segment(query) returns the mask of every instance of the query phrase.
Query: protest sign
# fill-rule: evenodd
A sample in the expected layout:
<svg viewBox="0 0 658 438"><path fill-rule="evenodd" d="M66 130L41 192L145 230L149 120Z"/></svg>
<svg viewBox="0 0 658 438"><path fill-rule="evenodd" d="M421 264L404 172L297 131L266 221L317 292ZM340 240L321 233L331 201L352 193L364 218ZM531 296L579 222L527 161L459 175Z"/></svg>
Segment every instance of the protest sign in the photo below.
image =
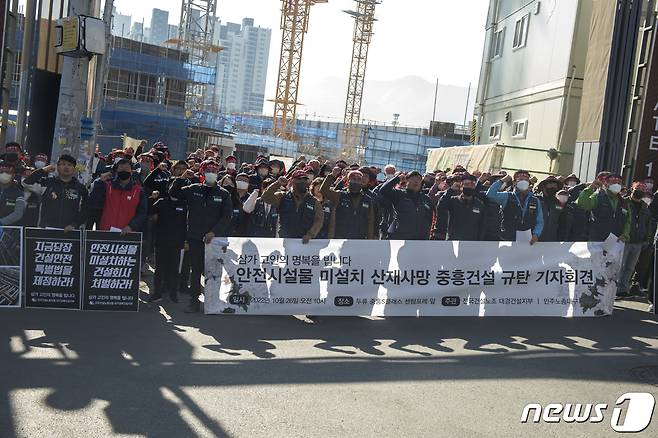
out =
<svg viewBox="0 0 658 438"><path fill-rule="evenodd" d="M0 308L21 308L21 281L22 277L21 273L22 251L22 227L0 227Z"/></svg>

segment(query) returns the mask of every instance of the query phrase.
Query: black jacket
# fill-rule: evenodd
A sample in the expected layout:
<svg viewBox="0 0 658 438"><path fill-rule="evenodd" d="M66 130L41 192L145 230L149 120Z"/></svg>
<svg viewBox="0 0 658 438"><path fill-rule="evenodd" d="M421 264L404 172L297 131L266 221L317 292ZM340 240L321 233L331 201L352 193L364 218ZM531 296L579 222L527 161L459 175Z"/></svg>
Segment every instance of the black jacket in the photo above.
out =
<svg viewBox="0 0 658 438"><path fill-rule="evenodd" d="M452 196L444 195L437 206L436 213L436 224L434 232L435 238L440 239L446 235L448 240L459 241L479 241L484 239L486 218L486 206L482 200L475 196L468 200L460 196Z"/></svg>
<svg viewBox="0 0 658 438"><path fill-rule="evenodd" d="M25 179L24 184L29 185L38 184L46 189L41 198L40 227L62 228L71 225L77 228L86 222L86 206L89 194L87 188L74 177L68 184L55 177L48 177L46 172L41 169L35 171Z"/></svg>
<svg viewBox="0 0 658 438"><path fill-rule="evenodd" d="M233 206L230 193L217 185L210 187L204 184L195 184L184 186L188 182L183 179L176 179L170 189L170 196L175 200L182 200L186 202L188 210L187 236L189 240L201 240L207 233L212 231L217 236L227 237L233 213Z"/></svg>
<svg viewBox="0 0 658 438"><path fill-rule="evenodd" d="M155 234L155 245L159 247L168 247L182 249L187 237L187 218L188 210L185 201L175 201L168 197L157 199L154 205L154 210L157 215L157 219L154 230Z"/></svg>

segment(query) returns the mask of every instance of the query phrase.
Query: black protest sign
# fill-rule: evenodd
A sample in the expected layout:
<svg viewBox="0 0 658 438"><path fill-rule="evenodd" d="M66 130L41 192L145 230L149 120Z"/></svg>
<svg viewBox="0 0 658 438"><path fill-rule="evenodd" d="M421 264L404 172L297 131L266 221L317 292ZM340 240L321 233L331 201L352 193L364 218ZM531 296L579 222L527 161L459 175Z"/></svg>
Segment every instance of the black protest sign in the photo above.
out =
<svg viewBox="0 0 658 438"><path fill-rule="evenodd" d="M22 230L20 227L0 227L0 308L14 308L21 307L21 272Z"/></svg>
<svg viewBox="0 0 658 438"><path fill-rule="evenodd" d="M27 228L25 231L24 272L26 300L26 307L38 308L69 309L79 310L81 306L80 282L81 278L81 232L77 230L66 232L62 230L48 229Z"/></svg>
<svg viewBox="0 0 658 438"><path fill-rule="evenodd" d="M141 261L141 233L131 233L123 236L119 233L96 231L85 231L85 269L83 289L83 310L134 311L138 311L139 301L138 297L139 292Z"/></svg>

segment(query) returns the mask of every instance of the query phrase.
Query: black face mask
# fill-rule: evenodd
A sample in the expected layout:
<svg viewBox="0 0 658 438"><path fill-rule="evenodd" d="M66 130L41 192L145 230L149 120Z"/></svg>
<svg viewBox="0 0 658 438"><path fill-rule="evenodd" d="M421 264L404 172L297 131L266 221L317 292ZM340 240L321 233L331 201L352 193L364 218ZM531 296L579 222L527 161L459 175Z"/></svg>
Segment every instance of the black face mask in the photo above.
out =
<svg viewBox="0 0 658 438"><path fill-rule="evenodd" d="M645 196L643 192L638 190L634 190L632 193L632 195L633 199L638 200L640 200Z"/></svg>
<svg viewBox="0 0 658 438"><path fill-rule="evenodd" d="M474 196L475 192L475 188L472 188L464 187L462 190L464 196L470 196L468 197Z"/></svg>
<svg viewBox="0 0 658 438"><path fill-rule="evenodd" d="M308 183L304 182L297 182L299 183L294 183L294 186L295 192L300 193L306 193L308 190Z"/></svg>
<svg viewBox="0 0 658 438"><path fill-rule="evenodd" d="M350 182L349 185L349 191L353 194L358 194L361 192L362 188L362 187L361 183L357 182Z"/></svg>
<svg viewBox="0 0 658 438"><path fill-rule="evenodd" d="M9 152L5 154L5 160L11 162L13 162L18 161L19 157L20 156L16 153L12 152Z"/></svg>
<svg viewBox="0 0 658 438"><path fill-rule="evenodd" d="M119 180L124 181L129 180L132 174L132 172L128 171L120 171L116 173Z"/></svg>
<svg viewBox="0 0 658 438"><path fill-rule="evenodd" d="M544 191L547 197L551 199L553 199L555 196L557 192L557 189L555 188L546 188Z"/></svg>

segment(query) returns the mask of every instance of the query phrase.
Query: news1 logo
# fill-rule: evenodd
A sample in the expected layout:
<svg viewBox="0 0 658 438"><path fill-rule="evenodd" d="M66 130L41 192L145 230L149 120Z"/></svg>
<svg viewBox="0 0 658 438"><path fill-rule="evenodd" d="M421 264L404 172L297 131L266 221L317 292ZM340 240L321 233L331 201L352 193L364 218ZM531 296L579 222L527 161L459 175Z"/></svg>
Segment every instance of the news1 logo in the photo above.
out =
<svg viewBox="0 0 658 438"><path fill-rule="evenodd" d="M604 403L572 404L550 403L543 407L535 402L524 407L521 417L521 423L538 423L542 421L546 423L559 423L563 421L567 423L600 423L605 420L608 404ZM651 421L655 405L655 400L652 394L646 393L625 393L616 400L610 421L610 425L615 432L634 433L641 432L648 427ZM622 415L626 402L625 416L622 423Z"/></svg>

